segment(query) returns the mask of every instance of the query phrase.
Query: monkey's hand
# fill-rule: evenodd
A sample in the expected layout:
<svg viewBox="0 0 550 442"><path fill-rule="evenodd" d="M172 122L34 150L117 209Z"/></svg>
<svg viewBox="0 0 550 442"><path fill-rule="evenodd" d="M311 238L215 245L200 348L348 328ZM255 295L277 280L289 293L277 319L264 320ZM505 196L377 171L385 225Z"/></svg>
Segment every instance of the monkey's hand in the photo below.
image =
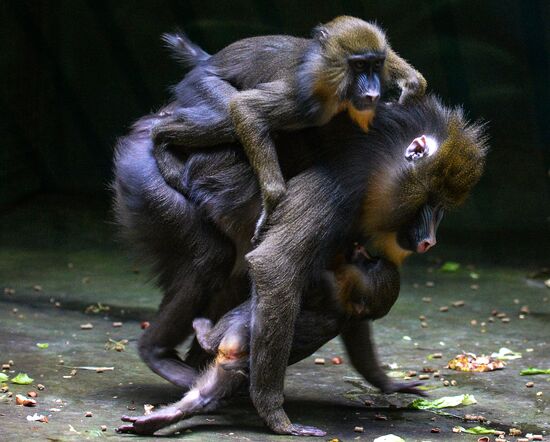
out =
<svg viewBox="0 0 550 442"><path fill-rule="evenodd" d="M424 383L417 381L408 382L406 381L396 381L390 380L388 383L382 386L377 386L384 394L399 393L413 394L425 397L429 395L425 391L418 388Z"/></svg>
<svg viewBox="0 0 550 442"><path fill-rule="evenodd" d="M184 418L184 414L180 409L173 407L167 407L151 414L137 417L129 416L122 416L121 419L124 422L129 422L129 425L122 425L116 429L116 433L125 433L143 435L152 435L159 430L175 423Z"/></svg>
<svg viewBox="0 0 550 442"><path fill-rule="evenodd" d="M420 72L415 71L415 75L408 78L398 81L398 83L401 89L401 94L399 100L399 104L406 104L416 99L423 97L425 93L427 86L427 81Z"/></svg>

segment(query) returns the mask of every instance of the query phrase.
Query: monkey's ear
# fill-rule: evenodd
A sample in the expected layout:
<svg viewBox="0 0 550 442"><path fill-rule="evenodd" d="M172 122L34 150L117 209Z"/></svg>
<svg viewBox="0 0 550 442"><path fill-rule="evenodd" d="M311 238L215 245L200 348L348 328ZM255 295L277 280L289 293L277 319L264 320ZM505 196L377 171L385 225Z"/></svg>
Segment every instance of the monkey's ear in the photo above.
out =
<svg viewBox="0 0 550 442"><path fill-rule="evenodd" d="M312 34L312 38L317 40L320 44L324 46L329 37L329 32L327 28L324 25L320 24L313 29Z"/></svg>
<svg viewBox="0 0 550 442"><path fill-rule="evenodd" d="M438 145L437 141L433 138L424 134L414 139L405 150L405 158L409 161L413 161L417 160L426 156L432 155L437 149Z"/></svg>

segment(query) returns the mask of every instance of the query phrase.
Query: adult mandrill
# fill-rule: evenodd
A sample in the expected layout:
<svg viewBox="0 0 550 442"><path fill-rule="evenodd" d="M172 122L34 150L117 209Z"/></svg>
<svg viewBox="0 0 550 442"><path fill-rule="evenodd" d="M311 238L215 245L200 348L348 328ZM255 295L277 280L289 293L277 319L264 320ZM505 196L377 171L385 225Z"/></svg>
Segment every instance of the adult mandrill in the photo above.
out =
<svg viewBox="0 0 550 442"><path fill-rule="evenodd" d="M179 192L168 186L160 174L152 154L150 129L162 116L153 114L138 121L129 135L119 141L115 162L116 207L120 222L132 243L141 248L142 256L151 260L164 296L156 319L142 336L139 346L140 355L152 370L177 385L190 389L197 377L196 367L203 361L204 354L196 344L185 362L180 359L175 349L192 331L192 321L198 317L206 317L214 321L246 299L248 287L245 257L250 265L250 275L255 284L250 342L250 390L253 401L262 418L273 431L284 434L312 434L299 425L291 423L282 408L284 375L289 358L295 324L302 296L346 246L357 238L367 237L377 253L397 265L411 252L424 252L435 243L436 230L445 209L461 204L482 173L485 154L485 139L480 125L467 125L460 110L447 108L430 95L414 105L379 106L378 115L367 135L344 114L323 127L278 136L278 154L289 184L287 195L275 211L260 245L251 252L249 239L260 208L258 189L253 173L238 145L221 146L216 150L194 152L180 165ZM361 351L370 344L370 325L365 321L348 326L343 336L352 364L367 378L374 365Z"/></svg>

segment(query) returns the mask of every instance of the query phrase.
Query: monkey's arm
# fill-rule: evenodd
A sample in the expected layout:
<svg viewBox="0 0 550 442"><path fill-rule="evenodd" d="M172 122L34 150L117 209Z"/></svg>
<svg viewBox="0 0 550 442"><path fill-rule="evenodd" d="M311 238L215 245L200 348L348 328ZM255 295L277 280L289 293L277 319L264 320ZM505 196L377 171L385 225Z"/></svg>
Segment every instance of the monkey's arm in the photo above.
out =
<svg viewBox="0 0 550 442"><path fill-rule="evenodd" d="M372 338L371 321L365 320L351 320L343 329L341 335L351 362L355 369L370 383L385 393L392 393L397 392L414 394L426 396L426 393L416 388L422 383L418 382L408 382L396 381L390 378L385 372L380 365Z"/></svg>
<svg viewBox="0 0 550 442"><path fill-rule="evenodd" d="M297 315L300 308L301 295L308 282L325 267L327 256L333 252L331 248L349 227L350 208L346 205L349 198L324 169L310 169L289 181L288 191L271 218L265 236L259 246L247 255L251 278L254 283L251 338L250 393L256 409L267 425L276 433L299 435L325 435L321 430L293 424L283 410L283 393L285 372L289 357Z"/></svg>
<svg viewBox="0 0 550 442"><path fill-rule="evenodd" d="M422 74L390 48L387 49L386 64L390 78L394 82L401 88L401 94L398 103L403 104L407 102L411 99L420 98L424 96L427 86L427 82Z"/></svg>
<svg viewBox="0 0 550 442"><path fill-rule="evenodd" d="M271 136L271 132L278 129L287 128L294 125L299 126L304 117L300 115L296 102L292 95L292 89L286 81L276 81L270 83L260 84L257 88L240 92L233 97L230 103L230 113L236 134L242 144L251 166L258 180L262 197L263 211L256 227L254 238L257 240L260 232L267 219L286 191L286 184L280 167L275 145Z"/></svg>

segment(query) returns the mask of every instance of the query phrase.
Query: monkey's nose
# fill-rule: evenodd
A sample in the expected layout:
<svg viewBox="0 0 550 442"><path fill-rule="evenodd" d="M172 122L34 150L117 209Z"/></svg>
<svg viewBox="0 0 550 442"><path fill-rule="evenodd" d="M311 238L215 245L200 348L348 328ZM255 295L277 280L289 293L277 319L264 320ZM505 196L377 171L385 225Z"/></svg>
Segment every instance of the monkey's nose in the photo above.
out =
<svg viewBox="0 0 550 442"><path fill-rule="evenodd" d="M379 100L380 96L380 94L375 92L370 92L372 93L366 93L364 97L366 101L367 101L373 104L377 102Z"/></svg>
<svg viewBox="0 0 550 442"><path fill-rule="evenodd" d="M417 252L420 253L424 253L428 251L431 248L436 245L437 241L434 239L428 239L421 241L417 246Z"/></svg>

